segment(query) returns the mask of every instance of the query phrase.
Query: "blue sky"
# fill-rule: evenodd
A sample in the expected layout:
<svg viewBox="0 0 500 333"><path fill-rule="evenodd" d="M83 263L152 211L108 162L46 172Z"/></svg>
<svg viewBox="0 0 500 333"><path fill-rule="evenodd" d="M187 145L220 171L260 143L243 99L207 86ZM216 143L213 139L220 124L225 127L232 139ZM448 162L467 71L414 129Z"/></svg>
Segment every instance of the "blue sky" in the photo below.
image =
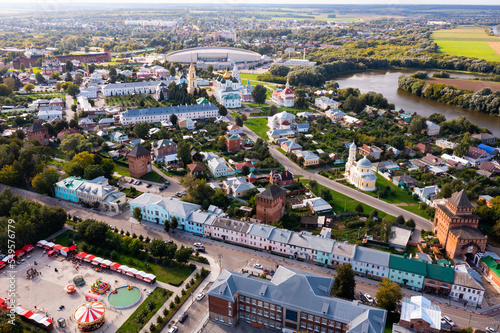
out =
<svg viewBox="0 0 500 333"><path fill-rule="evenodd" d="M66 0L17 0L15 4L50 4L52 5L69 3L75 5L76 3L87 4L104 4L108 3L125 4L134 4L140 7L140 3L152 3L165 4L169 3L194 4L222 4L227 5L250 4L256 4L261 3L270 5L277 4L373 4L385 4L393 6L402 5L429 4L435 5L439 4L462 5L500 5L500 1L496 0L410 0L351 0L347 1L335 0L274 0L270 2L269 0L242 0L218 0L220 1L209 0L146 0L139 2L136 0L82 0L78 1ZM0 0L2 2L7 0Z"/></svg>

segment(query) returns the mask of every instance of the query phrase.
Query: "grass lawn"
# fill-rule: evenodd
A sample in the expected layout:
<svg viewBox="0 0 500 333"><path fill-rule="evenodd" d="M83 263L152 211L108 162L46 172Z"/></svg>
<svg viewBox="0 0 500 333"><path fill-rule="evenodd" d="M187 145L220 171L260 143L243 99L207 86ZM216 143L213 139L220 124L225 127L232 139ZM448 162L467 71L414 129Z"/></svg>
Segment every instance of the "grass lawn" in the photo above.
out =
<svg viewBox="0 0 500 333"><path fill-rule="evenodd" d="M335 213L354 212L357 205L361 203L364 209L364 213L368 214L375 209L374 208L361 202L360 202L340 193L318 184L320 191L324 188L329 189L332 195L333 199L329 203L333 205L333 209ZM388 214L384 213L386 212L378 211L378 216L382 218ZM300 179L300 182L307 185L309 183L309 179Z"/></svg>
<svg viewBox="0 0 500 333"><path fill-rule="evenodd" d="M132 196L130 193L130 188L123 188L125 189L121 189L121 192L125 193L127 197L134 198L135 198L141 195L142 194L144 193L140 191L138 191L136 190Z"/></svg>
<svg viewBox="0 0 500 333"><path fill-rule="evenodd" d="M286 152L281 148L277 148L278 152L279 151L284 155L286 155Z"/></svg>
<svg viewBox="0 0 500 333"><path fill-rule="evenodd" d="M381 199L389 203L401 203L414 204L418 204L417 200L413 199L412 193L406 191L397 186L393 183L380 175L380 174L376 173L377 180L376 184L379 189L382 188L390 187L390 189L396 191L394 196L389 193L387 197ZM369 192L367 193L377 198L377 194L374 192Z"/></svg>
<svg viewBox="0 0 500 333"><path fill-rule="evenodd" d="M116 163L114 164L116 165L114 171L119 174L123 176L130 177L130 173L128 167L124 165Z"/></svg>
<svg viewBox="0 0 500 333"><path fill-rule="evenodd" d="M491 61L500 62L500 55L487 43L495 43L499 47L500 43L500 39L497 37L487 35L483 28L471 26L460 26L455 29L448 29L435 31L431 37L438 46L438 52L457 56L472 57Z"/></svg>
<svg viewBox="0 0 500 333"><path fill-rule="evenodd" d="M244 122L245 125L259 136L265 141L269 140L268 139L266 132L269 131L269 127L267 125L268 119L266 118L249 118L248 120Z"/></svg>
<svg viewBox="0 0 500 333"><path fill-rule="evenodd" d="M257 77L262 74L245 73L240 73L240 78L241 76L242 82L243 84L246 84L246 82L243 82L243 81L252 80L257 80Z"/></svg>
<svg viewBox="0 0 500 333"><path fill-rule="evenodd" d="M164 179L159 174L154 171L151 171L140 178L141 180L152 181L150 182L162 183L161 179Z"/></svg>
<svg viewBox="0 0 500 333"><path fill-rule="evenodd" d="M102 249L97 248L100 250L91 254L114 261L132 268L156 275L158 281L171 284L177 286L183 283L189 276L193 270L188 266L180 264L176 261L172 261L170 266L164 266L153 262L148 263L147 269L144 261L136 258L132 255L116 251L118 254L117 258L114 260L106 256ZM64 233L56 237L55 243L60 244L64 246L68 245L68 236ZM81 250L85 242L82 240L74 240L80 250Z"/></svg>
<svg viewBox="0 0 500 333"><path fill-rule="evenodd" d="M165 302L174 292L158 287L153 290L153 291L125 322L118 330L117 332L124 333L132 333L140 331L148 322L161 307Z"/></svg>

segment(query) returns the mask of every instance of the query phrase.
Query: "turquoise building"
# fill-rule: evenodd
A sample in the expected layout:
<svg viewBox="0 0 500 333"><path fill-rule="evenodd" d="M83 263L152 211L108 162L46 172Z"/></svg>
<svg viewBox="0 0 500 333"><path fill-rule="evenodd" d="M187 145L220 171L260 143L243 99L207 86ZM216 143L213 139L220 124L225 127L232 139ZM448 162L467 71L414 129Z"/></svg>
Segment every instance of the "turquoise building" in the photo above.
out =
<svg viewBox="0 0 500 333"><path fill-rule="evenodd" d="M54 187L55 193L55 197L66 200L74 202L78 202L77 192L76 189L86 180L79 179L75 177L69 177L56 183Z"/></svg>
<svg viewBox="0 0 500 333"><path fill-rule="evenodd" d="M423 289L425 278L427 274L427 264L424 262L407 258L403 257L405 256L391 254L390 257L389 269L390 267L389 276L390 280L404 286L411 287L419 289Z"/></svg>

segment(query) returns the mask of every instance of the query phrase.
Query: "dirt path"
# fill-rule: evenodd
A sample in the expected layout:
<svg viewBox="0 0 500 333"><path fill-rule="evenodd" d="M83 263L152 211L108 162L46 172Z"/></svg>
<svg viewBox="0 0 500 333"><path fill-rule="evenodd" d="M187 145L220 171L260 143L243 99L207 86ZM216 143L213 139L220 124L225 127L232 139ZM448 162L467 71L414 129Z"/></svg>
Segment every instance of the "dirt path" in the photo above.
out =
<svg viewBox="0 0 500 333"><path fill-rule="evenodd" d="M500 42L487 42L487 43L500 57Z"/></svg>

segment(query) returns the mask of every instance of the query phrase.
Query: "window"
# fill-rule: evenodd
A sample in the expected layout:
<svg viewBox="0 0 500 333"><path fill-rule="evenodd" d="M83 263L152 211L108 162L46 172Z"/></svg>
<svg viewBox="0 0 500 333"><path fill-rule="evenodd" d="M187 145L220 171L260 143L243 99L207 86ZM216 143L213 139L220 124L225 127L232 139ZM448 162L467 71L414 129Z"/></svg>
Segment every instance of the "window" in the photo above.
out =
<svg viewBox="0 0 500 333"><path fill-rule="evenodd" d="M281 315L279 314L277 314L276 317L277 320L281 321Z"/></svg>
<svg viewBox="0 0 500 333"><path fill-rule="evenodd" d="M239 309L242 310L244 310L244 305L240 303L239 305Z"/></svg>
<svg viewBox="0 0 500 333"><path fill-rule="evenodd" d="M258 315L262 316L263 312L262 309L258 309Z"/></svg>
<svg viewBox="0 0 500 333"><path fill-rule="evenodd" d="M230 302L228 302L228 308L232 308L232 303Z"/></svg>
<svg viewBox="0 0 500 333"><path fill-rule="evenodd" d="M255 299L252 299L252 305L256 305L257 304Z"/></svg>
<svg viewBox="0 0 500 333"><path fill-rule="evenodd" d="M321 321L322 325L327 325L327 319L323 318L322 319Z"/></svg>
<svg viewBox="0 0 500 333"><path fill-rule="evenodd" d="M230 318L229 317L228 322L231 326L232 322L232 319Z"/></svg>
<svg viewBox="0 0 500 333"><path fill-rule="evenodd" d="M263 306L263 302L262 301L258 301L258 306L261 307Z"/></svg>
<svg viewBox="0 0 500 333"><path fill-rule="evenodd" d="M269 303L265 302L264 303L264 308L269 309Z"/></svg>
<svg viewBox="0 0 500 333"><path fill-rule="evenodd" d="M245 314L241 312L240 311L239 318L243 319L245 316Z"/></svg>
<svg viewBox="0 0 500 333"><path fill-rule="evenodd" d="M246 320L250 320L250 314L246 314L245 316Z"/></svg>
<svg viewBox="0 0 500 333"><path fill-rule="evenodd" d="M249 312L250 312L250 306L247 305L245 308L246 311Z"/></svg>
<svg viewBox="0 0 500 333"><path fill-rule="evenodd" d="M342 324L338 322L337 321L335 327L338 328L342 328Z"/></svg>
<svg viewBox="0 0 500 333"><path fill-rule="evenodd" d="M275 313L271 312L270 314L270 318L273 319L275 319Z"/></svg>
<svg viewBox="0 0 500 333"><path fill-rule="evenodd" d="M313 328L313 325L310 323L307 324L307 329L310 330L314 329Z"/></svg>
<svg viewBox="0 0 500 333"><path fill-rule="evenodd" d="M276 309L277 311L281 311L281 306L277 305Z"/></svg>
<svg viewBox="0 0 500 333"><path fill-rule="evenodd" d="M265 317L269 317L269 312L268 311L264 311L264 315Z"/></svg>
<svg viewBox="0 0 500 333"><path fill-rule="evenodd" d="M302 328L306 328L306 323L303 321L302 320L300 327Z"/></svg>
<svg viewBox="0 0 500 333"><path fill-rule="evenodd" d="M320 322L320 317L316 316L315 317L315 322L318 323Z"/></svg>
<svg viewBox="0 0 500 333"><path fill-rule="evenodd" d="M228 316L232 316L232 311L230 310L228 310Z"/></svg>
<svg viewBox="0 0 500 333"><path fill-rule="evenodd" d="M252 307L252 313L256 314L254 313L256 313L256 308Z"/></svg>
<svg viewBox="0 0 500 333"><path fill-rule="evenodd" d="M308 320L311 321L315 320L314 319L314 316L310 314L308 316Z"/></svg>
<svg viewBox="0 0 500 333"><path fill-rule="evenodd" d="M303 319L307 319L307 314L305 313L301 313L301 318Z"/></svg>

